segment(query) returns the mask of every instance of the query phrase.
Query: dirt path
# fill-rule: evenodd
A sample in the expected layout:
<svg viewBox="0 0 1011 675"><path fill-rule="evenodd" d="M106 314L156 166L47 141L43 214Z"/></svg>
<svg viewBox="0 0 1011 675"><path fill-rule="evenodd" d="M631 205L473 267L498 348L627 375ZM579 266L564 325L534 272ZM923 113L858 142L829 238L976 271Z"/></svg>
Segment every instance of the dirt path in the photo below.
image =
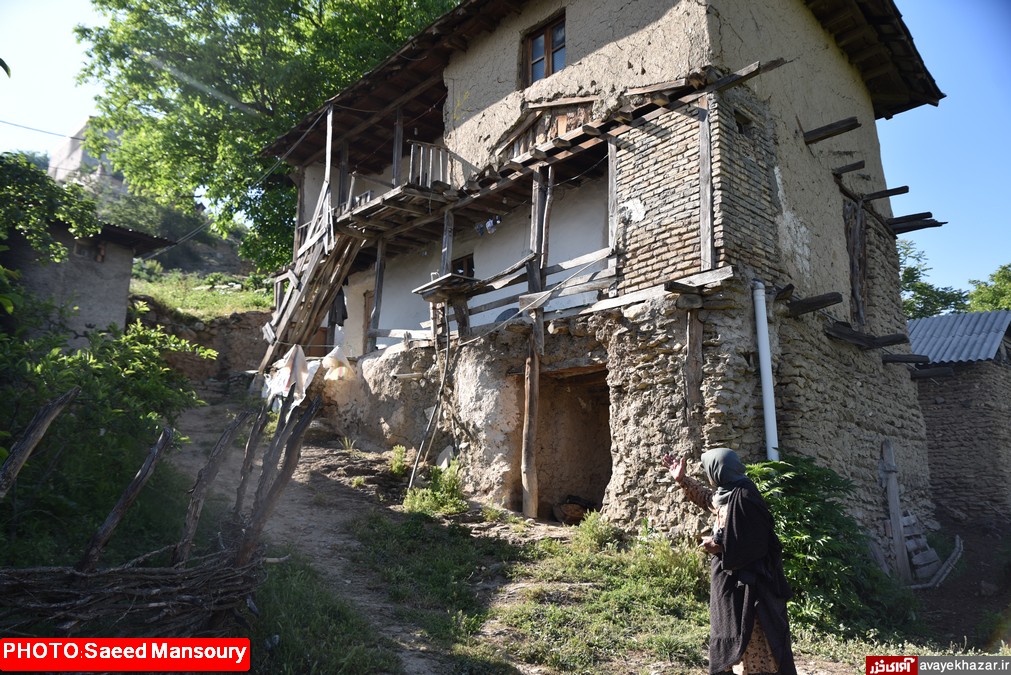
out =
<svg viewBox="0 0 1011 675"><path fill-rule="evenodd" d="M397 606L390 603L376 581L362 576L349 560L348 554L360 546L350 530L351 521L378 507L363 491L348 486L334 477L345 468L333 461L334 448L312 442L314 429L310 428L303 448L301 462L267 526L266 533L272 543L290 545L308 557L316 569L337 594L358 608L373 624L379 632L399 645L400 657L404 670L411 675L439 675L449 670L439 653L433 651L416 629L400 621L396 615ZM205 463L207 454L229 422L243 407L237 403L225 402L187 411L179 418L178 429L192 441L171 459L173 464L194 477ZM241 449L233 449L214 483L233 503L242 461ZM247 495L247 502L255 488L255 482Z"/></svg>

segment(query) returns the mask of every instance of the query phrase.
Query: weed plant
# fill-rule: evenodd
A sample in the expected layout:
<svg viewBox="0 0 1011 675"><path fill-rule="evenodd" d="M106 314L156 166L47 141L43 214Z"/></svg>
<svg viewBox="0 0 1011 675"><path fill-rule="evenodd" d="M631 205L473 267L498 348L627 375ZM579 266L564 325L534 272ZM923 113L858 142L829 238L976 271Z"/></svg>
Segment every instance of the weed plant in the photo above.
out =
<svg viewBox="0 0 1011 675"><path fill-rule="evenodd" d="M845 510L845 500L853 492L852 484L831 470L820 466L805 457L792 458L748 465L748 474L767 501L775 519L777 533L783 544L784 569L796 595L789 603L790 618L795 622L824 630L857 634L872 630L886 632L908 625L912 617L915 601L910 591L902 588L875 564L870 555L869 541L860 526Z"/></svg>
<svg viewBox="0 0 1011 675"><path fill-rule="evenodd" d="M395 445L392 450L392 456L390 466L390 471L391 475L397 478L401 478L406 477L409 467L406 461L406 447L403 445Z"/></svg>
<svg viewBox="0 0 1011 675"><path fill-rule="evenodd" d="M458 466L452 462L446 470L438 467L431 467L428 486L423 488L410 488L406 493L403 505L406 512L413 513L421 513L429 516L446 515L465 512L470 507L464 498Z"/></svg>

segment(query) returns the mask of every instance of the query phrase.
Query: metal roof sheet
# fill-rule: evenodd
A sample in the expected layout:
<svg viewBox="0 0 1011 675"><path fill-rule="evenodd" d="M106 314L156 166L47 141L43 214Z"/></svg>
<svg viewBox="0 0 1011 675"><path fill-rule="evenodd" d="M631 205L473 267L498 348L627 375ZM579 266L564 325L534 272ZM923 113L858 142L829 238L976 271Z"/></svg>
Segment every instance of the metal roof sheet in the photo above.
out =
<svg viewBox="0 0 1011 675"><path fill-rule="evenodd" d="M1011 323L1011 311L1007 310L998 311L952 314L907 321L912 352L930 357L932 363L947 363L980 361L993 359Z"/></svg>

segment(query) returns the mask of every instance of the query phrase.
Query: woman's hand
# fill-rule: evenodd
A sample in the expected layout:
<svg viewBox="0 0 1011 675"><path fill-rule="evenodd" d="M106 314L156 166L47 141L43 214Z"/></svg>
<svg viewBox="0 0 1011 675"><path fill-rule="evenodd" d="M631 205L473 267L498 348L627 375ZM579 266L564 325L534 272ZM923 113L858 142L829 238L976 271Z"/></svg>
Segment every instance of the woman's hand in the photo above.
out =
<svg viewBox="0 0 1011 675"><path fill-rule="evenodd" d="M707 553L715 555L722 552L722 546L714 541L712 536L707 536L702 538L701 542L699 546Z"/></svg>
<svg viewBox="0 0 1011 675"><path fill-rule="evenodd" d="M665 454L661 459L661 462L671 475L674 481L681 483L685 475L685 458L682 456L676 458L669 454Z"/></svg>

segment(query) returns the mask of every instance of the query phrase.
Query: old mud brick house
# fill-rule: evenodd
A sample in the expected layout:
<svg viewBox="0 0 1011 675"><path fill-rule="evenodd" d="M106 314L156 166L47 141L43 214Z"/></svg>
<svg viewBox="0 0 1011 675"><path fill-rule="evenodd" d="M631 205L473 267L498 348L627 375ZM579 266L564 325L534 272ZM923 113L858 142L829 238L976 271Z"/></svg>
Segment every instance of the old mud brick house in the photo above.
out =
<svg viewBox="0 0 1011 675"><path fill-rule="evenodd" d="M957 519L969 518L1000 523L1002 529L1011 512L1011 435L1011 310L946 315L909 321L910 346L924 361L915 373L920 403L927 424L929 459L935 502Z"/></svg>
<svg viewBox="0 0 1011 675"><path fill-rule="evenodd" d="M602 504L605 516L622 523L672 524L678 496L659 483L658 461L663 452L698 454L705 446L730 445L752 461L765 457L765 444L814 457L858 483L851 510L879 535L888 509L878 478L882 442L895 447L904 509L930 518L924 424L907 367L882 361L883 351L908 352L898 290L897 232L935 224L928 215L892 219L874 122L941 98L892 0L539 1L466 0L267 149L296 167L301 196L292 266L279 281L279 304L266 336L265 368L292 343L308 343L342 295L346 346L359 360L360 380L333 388L341 424L355 433L381 433L387 442L418 443L437 400L441 433L434 449L453 444L473 492L490 501L544 517L569 494ZM768 345L757 336L768 323Z"/></svg>

